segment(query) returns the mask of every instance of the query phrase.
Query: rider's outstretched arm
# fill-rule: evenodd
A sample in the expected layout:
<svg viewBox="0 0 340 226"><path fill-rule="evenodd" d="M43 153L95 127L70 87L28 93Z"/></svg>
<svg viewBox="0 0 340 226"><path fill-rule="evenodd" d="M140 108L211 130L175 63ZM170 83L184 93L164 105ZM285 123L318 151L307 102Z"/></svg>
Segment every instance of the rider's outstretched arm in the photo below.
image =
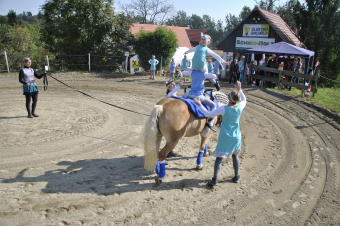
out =
<svg viewBox="0 0 340 226"><path fill-rule="evenodd" d="M200 107L204 115L209 118L212 118L219 115L223 115L225 112L225 108L224 106L220 106L217 108L211 111L209 111L202 105L200 105Z"/></svg>
<svg viewBox="0 0 340 226"><path fill-rule="evenodd" d="M239 91L239 92L241 100L240 102L240 106L242 110L243 110L246 105L246 103L247 101L245 96L241 88Z"/></svg>
<svg viewBox="0 0 340 226"><path fill-rule="evenodd" d="M209 54L221 64L221 66L226 64L228 62L225 61L217 54L210 49L208 47L208 54Z"/></svg>
<svg viewBox="0 0 340 226"><path fill-rule="evenodd" d="M176 94L177 92L180 88L180 86L176 86L172 91L167 94L168 99L169 98Z"/></svg>
<svg viewBox="0 0 340 226"><path fill-rule="evenodd" d="M185 52L185 54L187 54L195 51L196 49L196 47L194 47L190 49Z"/></svg>

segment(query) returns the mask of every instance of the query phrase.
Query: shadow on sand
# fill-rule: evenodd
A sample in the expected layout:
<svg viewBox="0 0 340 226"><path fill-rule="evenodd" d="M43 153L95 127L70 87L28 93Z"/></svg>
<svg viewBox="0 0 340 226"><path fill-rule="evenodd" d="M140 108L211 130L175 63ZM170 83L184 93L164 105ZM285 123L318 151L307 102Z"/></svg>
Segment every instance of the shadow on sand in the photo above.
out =
<svg viewBox="0 0 340 226"><path fill-rule="evenodd" d="M0 116L0 120L12 119L23 118L27 118L27 116Z"/></svg>
<svg viewBox="0 0 340 226"><path fill-rule="evenodd" d="M55 170L47 171L42 175L34 177L26 177L25 173L28 169L24 169L19 172L16 177L2 180L1 183L11 183L22 182L26 183L45 182L47 183L46 187L42 189L42 192L49 193L94 193L100 195L105 195L120 194L128 192L132 192L148 190L166 190L190 188L194 187L201 188L205 188L205 181L198 179L184 179L175 181L163 182L160 186L156 186L154 182L155 175L146 171L143 167L143 157L127 157L123 158L103 159L97 159L81 160L73 162L69 161L62 161L56 164L61 168ZM168 170L173 170L169 168Z"/></svg>

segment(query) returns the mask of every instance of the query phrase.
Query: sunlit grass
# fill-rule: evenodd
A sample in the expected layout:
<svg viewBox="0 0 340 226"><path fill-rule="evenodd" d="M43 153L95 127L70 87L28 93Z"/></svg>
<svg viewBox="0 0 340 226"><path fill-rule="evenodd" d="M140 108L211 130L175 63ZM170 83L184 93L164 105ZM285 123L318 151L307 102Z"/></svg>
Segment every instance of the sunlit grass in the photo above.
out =
<svg viewBox="0 0 340 226"><path fill-rule="evenodd" d="M313 98L312 95L312 91L309 98L307 97L301 97L301 90L292 87L291 91L275 88L270 90L277 92L284 93L285 95L302 98L306 101L308 101L314 103L319 106L323 107L336 112L340 114L340 88L318 88L317 92Z"/></svg>

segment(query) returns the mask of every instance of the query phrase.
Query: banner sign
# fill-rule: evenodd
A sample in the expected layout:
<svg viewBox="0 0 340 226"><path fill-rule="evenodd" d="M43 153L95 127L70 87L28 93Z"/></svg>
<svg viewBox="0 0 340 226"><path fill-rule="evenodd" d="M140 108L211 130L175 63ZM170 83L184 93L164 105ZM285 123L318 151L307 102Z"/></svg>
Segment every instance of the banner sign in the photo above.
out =
<svg viewBox="0 0 340 226"><path fill-rule="evenodd" d="M135 69L140 67L139 61L136 60L135 62L133 59L132 64L132 68L134 68Z"/></svg>
<svg viewBox="0 0 340 226"><path fill-rule="evenodd" d="M270 45L275 43L275 39L273 38L254 38L240 37L236 37L236 48L239 49L247 49L254 48L259 46L263 46Z"/></svg>
<svg viewBox="0 0 340 226"><path fill-rule="evenodd" d="M269 24L244 24L243 27L243 37L268 37L269 33Z"/></svg>

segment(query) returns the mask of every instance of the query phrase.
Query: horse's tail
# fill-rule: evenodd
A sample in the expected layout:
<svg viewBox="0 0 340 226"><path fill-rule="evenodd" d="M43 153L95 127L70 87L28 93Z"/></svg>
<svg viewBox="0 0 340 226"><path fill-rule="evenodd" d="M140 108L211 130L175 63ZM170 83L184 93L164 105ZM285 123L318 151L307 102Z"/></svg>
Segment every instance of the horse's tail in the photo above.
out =
<svg viewBox="0 0 340 226"><path fill-rule="evenodd" d="M148 119L145 125L144 130L144 155L145 153L144 160L144 168L148 170L153 171L155 168L158 157L159 147L160 140L161 136L160 132L158 128L158 120L159 116L163 111L163 106L161 105L155 105L151 113L151 115Z"/></svg>

